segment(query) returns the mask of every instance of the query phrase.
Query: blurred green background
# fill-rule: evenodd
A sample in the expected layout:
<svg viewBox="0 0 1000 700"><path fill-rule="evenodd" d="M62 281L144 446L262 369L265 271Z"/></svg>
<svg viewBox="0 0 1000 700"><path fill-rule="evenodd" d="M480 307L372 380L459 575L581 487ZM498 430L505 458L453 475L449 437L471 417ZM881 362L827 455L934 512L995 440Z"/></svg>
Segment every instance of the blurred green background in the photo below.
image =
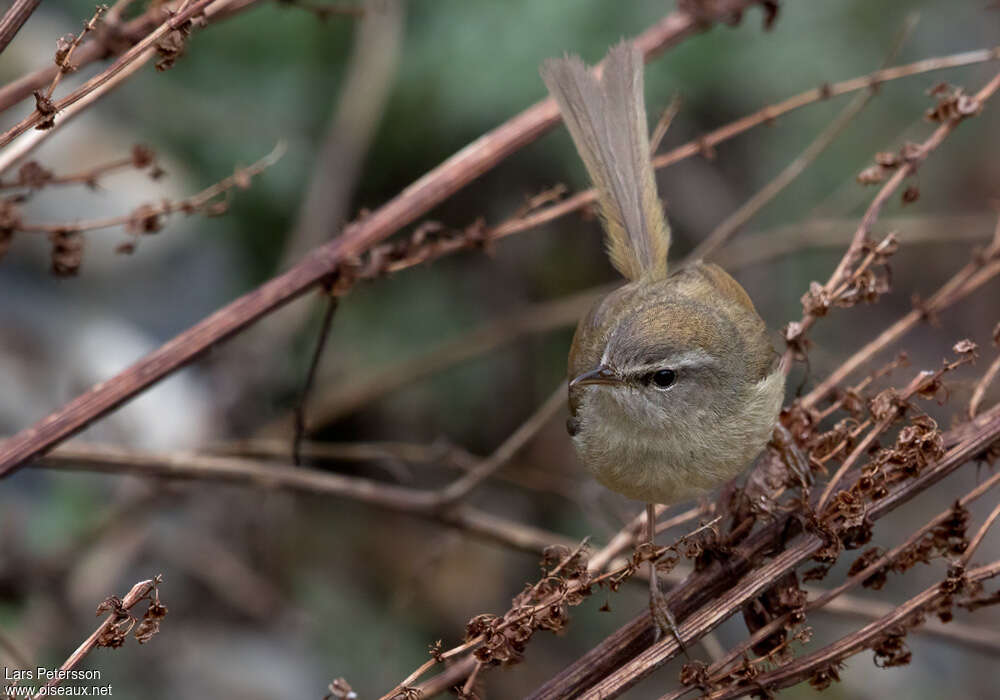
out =
<svg viewBox="0 0 1000 700"><path fill-rule="evenodd" d="M202 483L177 483L28 469L5 481L0 492L0 630L38 665L57 665L96 625L90 612L103 597L163 572L162 596L170 611L161 634L146 646L93 652L84 666L102 669L117 697L321 698L330 679L344 675L363 699L386 692L425 659L428 643L458 644L466 621L480 612L500 613L538 571L537 559L415 518L338 499ZM337 15L323 21L293 5L265 2L194 35L177 66L162 74L148 68L44 146L38 160L68 172L118 157L139 141L157 150L170 177L130 190L143 175L110 177L96 193L41 192L31 201L31 214L45 220L85 218L199 190L285 141L289 150L280 162L233 196L226 217L176 219L129 258L112 254L121 231L89 233L81 276L63 281L48 276L45 242L22 235L0 269L1 432L11 434L279 271L340 97L361 19ZM312 401L332 401L391 368L413 367L382 396L317 427L316 439L339 441L391 440L460 445L479 455L493 450L562 380L572 327L528 334L425 378L408 362L497 319L523 315L535 305L614 280L594 218L572 215L479 252L464 252L356 288L340 303ZM347 176L342 222L377 207L464 145L544 96L539 63L567 51L597 62L610 44L643 31L673 7L665 2L409 0L403 3L398 55L355 177ZM774 28L763 32L760 11L681 43L648 66L646 96L651 121L678 95L683 102L661 151L805 89L878 69L908 17L919 18L893 63L993 46L1000 35L1000 12L981 0L940 1L783 3ZM774 331L801 315L800 298L812 279L826 279L841 250L810 243L816 222L830 222L845 243L875 191L854 182L876 153L927 137L928 89L942 80L977 90L997 68L989 64L926 74L887 84L834 145L743 230L750 242L791 230L800 250L760 265L730 265ZM1000 181L1000 108L992 103L980 117L961 126L918 172L921 200L905 207L894 196L876 230L898 232L904 246L892 263L894 291L877 305L836 312L815 327L810 384L967 261L974 238L989 238ZM159 449L182 449L262 434L286 436L323 305L310 295L287 326L263 324L164 384L129 419L99 427L87 437ZM807 107L718 147L715 160L695 157L661 172L658 182L674 228L674 253L679 258L803 150L850 98ZM635 509L584 478L558 418L470 501L486 510L576 538L606 539ZM564 130L560 129L515 154L428 215L452 228L510 218L532 196L557 183L584 188L586 178ZM993 697L991 656L910 635L915 663L902 669L875 670L867 653L854 657L828 697ZM486 676L490 697L520 697L642 610L646 591L637 584L610 597L611 613L600 612L603 592L576 609L566 635L537 634L522 665ZM996 283L904 341L915 369L935 366L958 338L972 337L991 359L990 333L1000 313ZM88 2L45 2L0 60L3 83L50 61L56 37L77 29L93 10ZM372 463L312 462L331 471L430 488L455 476L449 469L384 460ZM879 525L875 537L888 544L978 479L970 467L931 497ZM942 576L939 562L892 582L877 598L897 601ZM675 684L677 667L667 667L628 695L655 698ZM817 614L818 641L849 631L851 621ZM971 373L956 384L944 420L965 404ZM723 645L741 639L741 622L732 620L718 631ZM25 102L2 115L4 128L29 112ZM972 622L997 625L987 609ZM982 552L1000 553L995 537Z"/></svg>

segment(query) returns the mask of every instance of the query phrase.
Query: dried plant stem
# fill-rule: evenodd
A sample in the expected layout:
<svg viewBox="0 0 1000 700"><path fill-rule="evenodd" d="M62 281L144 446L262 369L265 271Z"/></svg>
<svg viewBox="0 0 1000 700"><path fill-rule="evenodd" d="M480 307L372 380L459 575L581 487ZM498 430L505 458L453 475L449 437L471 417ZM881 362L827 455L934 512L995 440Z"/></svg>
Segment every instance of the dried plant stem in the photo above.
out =
<svg viewBox="0 0 1000 700"><path fill-rule="evenodd" d="M436 507L434 494L303 467L266 463L254 460L181 453L162 454L110 446L81 444L63 446L38 462L38 466L49 468L131 474L189 480L212 481L250 485L260 488L281 489L338 496L375 506L432 519L450 527L524 551L538 553L553 544L577 545L576 541L557 534L498 517L468 506Z"/></svg>
<svg viewBox="0 0 1000 700"><path fill-rule="evenodd" d="M191 213L203 210L220 196L235 188L245 188L251 179L276 163L284 155L286 148L284 142L279 142L270 152L249 166L236 168L234 174L220 180L190 197L176 201L164 200L159 203L142 208L141 218L155 218L167 216L178 212ZM14 230L27 233L50 233L64 231L91 231L136 223L136 211L128 214L110 217L72 222L50 223L27 223L18 225Z"/></svg>
<svg viewBox="0 0 1000 700"><path fill-rule="evenodd" d="M913 309L887 328L875 338L842 363L828 376L802 399L803 406L811 408L815 406L828 395L849 375L918 324L922 319L930 318L967 296L1000 273L1000 218L991 243L982 253L977 255L946 282L925 302Z"/></svg>
<svg viewBox="0 0 1000 700"><path fill-rule="evenodd" d="M115 36L130 45L134 45L158 27L181 5L182 0L176 0L172 3L153 4L146 12L116 29ZM50 83L59 69L52 65L21 77L0 88L0 113L31 95L34 90L41 88ZM75 64L78 68L107 56L118 49L116 44L106 44L102 38L98 37L85 42L74 54ZM255 4L260 0L234 0L224 7L208 7L203 15L209 23L231 17ZM115 19L122 8L119 4L112 8L108 15L110 19Z"/></svg>
<svg viewBox="0 0 1000 700"><path fill-rule="evenodd" d="M82 184L91 185L96 184L99 178L115 171L135 167L135 159L130 156L110 161L88 169L64 175L54 175L45 180L41 185L45 187L64 185ZM17 181L0 182L0 190L29 188L34 186Z"/></svg>
<svg viewBox="0 0 1000 700"><path fill-rule="evenodd" d="M116 612L112 611L102 623L70 656L60 667L59 671L66 671L73 668L97 645L99 641L119 619ZM121 601L121 609L129 609L148 597L150 593L154 591L159 581L159 577L138 582L128 592ZM45 684L44 689L48 689L57 685L61 682L60 678L54 677ZM49 694L41 690L32 699L36 700Z"/></svg>
<svg viewBox="0 0 1000 700"><path fill-rule="evenodd" d="M945 623L935 620L931 620L921 626L911 631L917 634L937 638L943 642L959 645L995 656L1000 654L1000 632L990 627L952 621ZM828 602L821 612L839 617L851 617L869 620L876 620L890 613L897 605L855 597L841 596Z"/></svg>
<svg viewBox="0 0 1000 700"><path fill-rule="evenodd" d="M867 433L863 439L858 443L827 483L816 506L817 513L823 511L831 496L845 475L861 456L867 453L873 442L887 430L894 423L901 412L901 405L907 401L933 381L939 378L944 369L937 372L922 372L910 382L906 389L899 394L899 402L888 409L885 416L881 418L875 427Z"/></svg>
<svg viewBox="0 0 1000 700"><path fill-rule="evenodd" d="M853 99L818 136L790 163L774 178L725 219L694 248L688 257L692 260L697 260L709 258L728 241L762 209L804 172L836 139L862 111L875 95L874 91L869 91Z"/></svg>
<svg viewBox="0 0 1000 700"><path fill-rule="evenodd" d="M0 478L30 459L73 434L194 359L209 348L241 330L264 315L294 299L331 274L343 261L358 255L407 224L558 123L558 111L553 100L548 99L536 104L464 148L363 220L348 226L340 236L316 249L296 266L224 307L109 380L101 383L33 426L0 444ZM705 18L676 10L634 40L647 58L706 28ZM721 18L754 4L754 0L725 0L712 4ZM207 0L198 0L186 12L202 7Z"/></svg>
<svg viewBox="0 0 1000 700"><path fill-rule="evenodd" d="M856 96L812 142L768 184L756 193L715 228L709 235L702 239L689 255L688 259L699 260L708 258L728 241L764 207L793 182L827 149L868 104L877 93L876 86L870 86L866 92ZM916 25L916 15L909 15L894 40L883 63L883 69L894 60L904 42Z"/></svg>
<svg viewBox="0 0 1000 700"><path fill-rule="evenodd" d="M803 613L823 609L839 600L845 592L861 584L875 573L891 564L904 552L910 549L928 533L943 523L953 515L954 509L950 508L939 514L913 533L904 541L853 575L836 587L821 593L807 603L803 609ZM782 629L791 622L791 614L785 614L757 630L746 639L735 646L719 661L711 665L707 670L708 678L718 678L728 674L727 668L739 660L742 654L761 641ZM958 500L957 505L964 508L986 493L1000 482L1000 472L975 488ZM661 700L676 700L694 689L685 687L666 696ZM965 635L970 638L975 635Z"/></svg>
<svg viewBox="0 0 1000 700"><path fill-rule="evenodd" d="M223 9L231 0L193 0L189 3L185 0L183 8L127 51L108 68L92 78L63 98L53 103L55 114L77 102L112 79L130 64L144 55L167 33L177 29L214 3L216 11ZM51 115L44 114L36 109L31 115L9 129L0 138L0 148L7 146L14 138L30 129L39 125Z"/></svg>
<svg viewBox="0 0 1000 700"><path fill-rule="evenodd" d="M865 213L855 233L847 250L827 282L822 289L825 294L834 295L839 287L847 282L850 276L850 269L860 258L869 234L884 205L906 178L910 176L916 169L945 139L963 119L959 118L952 118L938 126L927 140L914 149L911 155L896 170L891 177L879 191ZM818 317L807 311L800 321L792 325L787 332L790 347L785 351L784 366L788 369L795 352L794 348ZM1000 87L1000 72L976 93L974 98L978 104L982 105L991 98Z"/></svg>
<svg viewBox="0 0 1000 700"><path fill-rule="evenodd" d="M156 53L156 49L149 49L134 59L113 77L85 95L73 104L61 111L59 119L50 127L44 130L34 130L23 134L0 152L0 174L20 161L69 123L78 115L115 89L141 69Z"/></svg>
<svg viewBox="0 0 1000 700"><path fill-rule="evenodd" d="M935 584L892 610L889 614L850 634L816 652L797 658L773 671L762 674L755 679L754 686L774 690L791 686L811 676L815 670L826 667L860 651L885 634L886 629L906 622L913 616L947 594L940 584ZM1000 561L966 572L966 579L973 582L981 581L1000 575ZM753 688L733 687L705 695L712 700L726 700L744 695Z"/></svg>
<svg viewBox="0 0 1000 700"><path fill-rule="evenodd" d="M0 19L0 55L4 51L24 24L39 5L42 0L14 0Z"/></svg>
<svg viewBox="0 0 1000 700"><path fill-rule="evenodd" d="M991 527L1000 515L1000 503L998 503L987 517L983 524L970 541L965 551L958 562L962 566L967 566Z"/></svg>
<svg viewBox="0 0 1000 700"><path fill-rule="evenodd" d="M436 464L446 468L471 471L479 465L482 459L459 446L442 439L431 443L383 442L304 442L300 449L302 457L315 460L334 460L372 462L387 461L427 464ZM516 473L504 470L494 474L494 478L506 481L526 489L550 492L576 502L574 492L579 484L577 480L547 471L519 468ZM247 457L286 458L288 453L287 440L269 439L254 439L214 445L209 448L208 453ZM389 469L394 476L399 474L398 470Z"/></svg>
<svg viewBox="0 0 1000 700"><path fill-rule="evenodd" d="M995 379L1000 373L1000 354L990 365L980 380L976 385L968 407L968 414L969 418L973 418L976 414L988 388Z"/></svg>
<svg viewBox="0 0 1000 700"><path fill-rule="evenodd" d="M56 88L66 74L74 70L72 62L73 55L86 35L94 30L108 8L103 5L98 5L92 18L86 23L81 31L72 41L61 60L57 61L57 65L58 69L49 86L45 92L45 99L51 98Z"/></svg>
<svg viewBox="0 0 1000 700"><path fill-rule="evenodd" d="M674 616L680 623L682 637L687 644L742 607L743 603L755 596L763 582L771 583L814 555L823 545L823 538L808 533L792 541L770 561L753 569L749 576L745 576L764 553L771 552L786 524L785 519L780 520L753 534L734 550L724 567L713 566L693 574L680 586L674 588L666 596ZM535 700L576 697L615 697L678 653L674 639L665 639L652 646L653 624L649 614L645 613L625 625L532 694ZM929 466L916 478L903 483L869 507L868 517L873 522L941 480L1000 438L1000 407L994 407L970 422L945 434L945 443L953 445L940 460Z"/></svg>
<svg viewBox="0 0 1000 700"><path fill-rule="evenodd" d="M304 384L294 411L294 431L292 443L291 455L293 464L297 466L301 465L301 456L300 451L302 442L305 436L306 426L306 409L317 371L331 328L338 301L336 297L331 296L327 301L313 353L311 357Z"/></svg>

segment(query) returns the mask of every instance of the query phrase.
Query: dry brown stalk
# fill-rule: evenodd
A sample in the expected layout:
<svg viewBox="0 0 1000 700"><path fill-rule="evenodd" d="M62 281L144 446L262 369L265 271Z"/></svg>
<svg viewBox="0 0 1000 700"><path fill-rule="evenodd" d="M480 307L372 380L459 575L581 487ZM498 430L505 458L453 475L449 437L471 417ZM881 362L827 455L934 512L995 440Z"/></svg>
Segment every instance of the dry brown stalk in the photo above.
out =
<svg viewBox="0 0 1000 700"><path fill-rule="evenodd" d="M923 143L904 148L906 152L892 176L880 190L865 213L844 255L827 282L818 290L809 292L812 297L828 297L834 303L857 272L864 266L864 262L856 269L852 270L865 253L870 232L884 205L906 178L913 174L918 166L939 146L961 121L977 112L1000 88L1000 72L974 95L974 104L968 114L957 114L945 120ZM805 334L818 318L816 311L807 310L800 321L788 324L785 335L789 346L785 354L785 367L790 367L790 361L805 340Z"/></svg>
<svg viewBox="0 0 1000 700"><path fill-rule="evenodd" d="M51 223L25 222L15 226L13 230L27 233L82 232L122 226L127 226L132 233L152 233L160 230L164 219L175 213L196 213L217 214L224 210L226 203L217 199L234 188L247 189L252 178L260 174L280 160L285 151L285 143L277 143L272 151L248 166L235 168L234 173L216 182L193 195L179 200L162 200L158 203L142 205L128 214L80 221Z"/></svg>
<svg viewBox="0 0 1000 700"><path fill-rule="evenodd" d="M838 137L862 111L878 92L875 86L870 86L867 91L854 97L814 140L773 179L747 200L695 246L687 259L700 260L709 258L728 241L762 209L804 172ZM915 27L917 19L915 15L909 15L893 42L882 65L883 71L894 60L903 44Z"/></svg>
<svg viewBox="0 0 1000 700"><path fill-rule="evenodd" d="M969 492L959 499L955 507L945 510L909 536L906 540L867 565L863 568L852 573L846 580L836 587L821 593L807 603L801 610L802 615L814 610L825 609L850 589L868 582L872 576L889 567L902 555L910 550L930 532L944 523L953 516L956 507L964 508L1000 483L1000 473L992 477ZM731 666L738 661L743 654L753 646L789 625L795 613L787 613L757 630L746 639L736 645L721 659L706 669L706 676L711 679L721 679L733 671ZM677 700L689 692L690 688L676 690L662 700Z"/></svg>
<svg viewBox="0 0 1000 700"><path fill-rule="evenodd" d="M409 243L401 245L388 245L373 249L367 263L351 271L352 281L372 279L413 267L459 251L478 248L509 236L531 230L592 205L595 200L595 191L589 188L536 211L525 213L519 211L501 223L486 228L480 221L446 236L424 242L427 226L437 231L444 228L439 224L430 221L419 227ZM768 123L776 116L828 98L823 88L818 88L765 108L669 151L656 159L657 167L667 167L703 152L701 147L707 138L715 145L757 126ZM832 86L833 94L842 94L875 87L883 82L942 68L948 68L997 59L1000 55L1000 47L926 60L852 79ZM757 259L758 255L751 253L752 259ZM740 264L740 257L733 261Z"/></svg>
<svg viewBox="0 0 1000 700"><path fill-rule="evenodd" d="M862 455L866 454L873 443L892 426L905 409L909 400L917 394L924 394L930 390L935 391L934 387L939 386L941 378L944 374L974 359L975 355L971 352L954 362L948 363L935 372L925 371L918 374L905 389L897 393L892 391L892 402L887 410L880 412L877 423L856 446L828 481L817 503L816 510L822 511L844 476Z"/></svg>
<svg viewBox="0 0 1000 700"><path fill-rule="evenodd" d="M918 595L893 609L891 613L857 631L818 651L796 659L775 670L755 677L749 686L736 684L727 689L711 693L706 696L712 700L727 700L745 695L759 689L776 690L794 685L804 680L817 678L818 683L828 679L816 675L836 668L840 661L875 644L900 624L904 630L919 622L919 615L949 595L944 581L928 588ZM965 572L963 579L969 583L976 583L1000 575L1000 561ZM881 653L876 646L876 654ZM835 673L830 680L836 679Z"/></svg>
<svg viewBox="0 0 1000 700"><path fill-rule="evenodd" d="M122 599L112 596L105 600L97 609L97 614L109 613L102 623L70 656L59 668L61 672L74 668L94 647L103 646L118 648L135 627L135 635L140 644L145 642L158 631L160 620L166 615L166 608L160 603L158 589L163 577L159 575L154 578L136 583ZM149 606L136 629L137 620L128 611L142 601L149 601ZM50 695L45 691L60 684L62 679L57 676L50 680L33 696L33 700Z"/></svg>
<svg viewBox="0 0 1000 700"><path fill-rule="evenodd" d="M184 0L175 0L174 2L153 4L141 15L123 25L115 24L111 25L113 40L100 36L83 43L74 55L77 68L115 54L135 45L170 17L170 13L179 7ZM0 88L0 113L31 95L34 90L39 89L50 83L59 70L54 64L23 76ZM256 4L260 0L234 0L222 8L207 7L204 16L208 23L231 17ZM109 21L119 16L115 6L108 14Z"/></svg>
<svg viewBox="0 0 1000 700"><path fill-rule="evenodd" d="M82 470L112 473L125 473L185 480L212 481L251 485L258 487L339 496L375 506L428 518L482 538L535 554L556 543L575 546L576 542L561 535L489 514L463 504L447 508L434 508L434 494L358 478L347 477L326 471L291 465L268 463L257 460L184 453L157 453L107 445L70 444L58 448L36 464L41 467L68 470Z"/></svg>
<svg viewBox="0 0 1000 700"><path fill-rule="evenodd" d="M129 49L109 67L89 80L66 96L54 102L46 98L45 102L40 102L32 114L6 131L0 138L0 148L5 147L18 136L30 129L48 123L62 110L74 104L102 86L146 54L147 50L152 49L158 41L170 32L178 31L212 5L220 12L232 0L185 0L180 9L162 24ZM61 66L52 82L56 84L62 72Z"/></svg>
<svg viewBox="0 0 1000 700"><path fill-rule="evenodd" d="M613 289L614 285L601 285L577 293L530 305L505 317L488 321L466 333L397 363L362 374L347 384L320 395L311 408L312 424L317 427L329 424L366 406L399 388L510 343L525 335L545 332L575 325L597 301ZM723 248L713 259L728 270L734 271L811 247L838 248L843 245L842 232L847 220L811 221L755 235L752 240L736 239ZM893 228L907 231L907 245L953 241L977 241L983 236L976 230L984 219L978 217L927 217L920 219L896 217L891 222ZM973 291L976 287L963 287L961 295L946 295L932 306L933 298L922 307L938 313ZM283 434L289 421L280 418L260 429L262 435ZM985 283L988 278L980 278L979 283Z"/></svg>
<svg viewBox="0 0 1000 700"><path fill-rule="evenodd" d="M9 181L0 181L0 189L30 189L35 190L52 186L82 184L92 188L97 187L100 178L115 171L133 168L137 170L156 168L155 155L147 146L135 145L130 156L109 161L75 173L60 175L48 171L38 163L34 162L26 164L19 170L17 178Z"/></svg>
<svg viewBox="0 0 1000 700"><path fill-rule="evenodd" d="M235 334L264 315L294 299L334 273L343 261L352 259L407 224L558 123L558 111L551 98L536 104L464 148L363 220L348 226L340 236L316 249L296 266L224 307L114 377L92 388L54 413L0 445L0 476L6 475L35 456L72 435L169 374L186 365L215 344ZM683 11L674 11L634 40L646 59L706 28L705 18ZM719 17L727 17L756 3L752 0L727 0L712 4ZM200 9L207 0L198 0L185 13ZM119 65L130 53L126 53L115 65Z"/></svg>
<svg viewBox="0 0 1000 700"><path fill-rule="evenodd" d="M842 363L801 400L805 407L813 407L826 397L854 371L901 337L924 319L931 319L964 298L1000 273L1000 218L998 220L992 241L984 251L975 253L972 260L941 286L926 302L922 302L887 328L876 338L867 344Z"/></svg>
<svg viewBox="0 0 1000 700"><path fill-rule="evenodd" d="M6 172L6 170L21 161L44 142L70 123L78 116L138 72L156 53L155 49L148 49L113 77L68 107L61 111L59 120L48 126L43 130L34 130L23 134L0 152L0 173Z"/></svg>
<svg viewBox="0 0 1000 700"><path fill-rule="evenodd" d="M0 55L6 49L8 45L41 2L41 0L14 0L0 19Z"/></svg>
<svg viewBox="0 0 1000 700"><path fill-rule="evenodd" d="M988 388L995 379L1000 373L1000 356L997 356L990 365L975 388L969 404L968 413L969 417L973 418L976 414Z"/></svg>
<svg viewBox="0 0 1000 700"><path fill-rule="evenodd" d="M673 589L666 596L674 616L680 623L682 637L687 645L740 608L760 587L776 580L816 554L825 544L824 538L814 534L804 534L794 539L770 561L753 569L754 563L780 543L788 523L787 516L756 532L732 551L724 565L712 565L691 575L682 585ZM653 625L648 612L634 619L541 687L531 697L537 699L580 697L614 697L633 685L678 653L674 639L665 639L651 646ZM914 479L904 482L870 505L867 516L873 522L933 485L1000 439L1000 409L999 405L962 427L945 434L945 444L954 444L940 459L925 469ZM705 606L698 612L693 611L699 606Z"/></svg>

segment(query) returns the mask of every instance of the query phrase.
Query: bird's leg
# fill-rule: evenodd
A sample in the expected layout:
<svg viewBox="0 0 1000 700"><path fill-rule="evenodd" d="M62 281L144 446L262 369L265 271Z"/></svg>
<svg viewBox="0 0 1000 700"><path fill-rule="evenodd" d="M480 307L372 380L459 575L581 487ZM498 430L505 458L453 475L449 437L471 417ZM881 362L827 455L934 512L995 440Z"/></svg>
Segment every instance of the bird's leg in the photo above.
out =
<svg viewBox="0 0 1000 700"><path fill-rule="evenodd" d="M650 571L649 577L650 593L650 612L656 628L656 638L659 639L660 634L671 633L682 652L690 660L685 646L680 636L677 624L659 587L656 563L654 559L649 559ZM655 551L655 504L647 504L646 509L647 533L647 541L652 551Z"/></svg>

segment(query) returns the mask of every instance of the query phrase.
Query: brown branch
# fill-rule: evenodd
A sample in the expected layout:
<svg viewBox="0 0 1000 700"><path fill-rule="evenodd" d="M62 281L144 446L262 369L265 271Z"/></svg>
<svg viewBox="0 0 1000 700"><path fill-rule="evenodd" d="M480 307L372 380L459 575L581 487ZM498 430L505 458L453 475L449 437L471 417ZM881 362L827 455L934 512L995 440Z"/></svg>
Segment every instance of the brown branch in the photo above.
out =
<svg viewBox="0 0 1000 700"><path fill-rule="evenodd" d="M2 150L0 150L0 173L5 171L37 148L46 140L52 137L57 131L66 126L80 114L126 81L145 65L155 54L156 50L151 48L141 54L113 77L97 88L89 92L73 104L61 111L59 120L50 125L45 130L36 130L26 133Z"/></svg>
<svg viewBox="0 0 1000 700"><path fill-rule="evenodd" d="M133 618L123 634L117 629L118 625L130 619L126 612L142 601L149 599L151 594L157 597L153 600L158 604L157 587L161 580L159 575L155 578L136 583L122 599L110 598L98 608L98 614L106 610L111 611L104 621L70 656L59 668L59 671L67 671L73 668L96 646L107 646L116 642L111 637L123 639L132 628ZM62 679L58 675L46 683L43 689L33 696L33 700L49 695L43 690L59 685ZM136 630L137 637L140 630Z"/></svg>
<svg viewBox="0 0 1000 700"><path fill-rule="evenodd" d="M771 672L762 674L754 679L752 686L745 687L739 686L706 695L712 700L726 700L753 693L756 688L777 689L788 687L807 679L817 670L828 667L869 646L889 629L904 622L912 621L912 617L948 595L943 583L933 585L896 608L889 614L853 633L822 649L794 660ZM1000 575L1000 561L968 571L965 576L967 581L976 582Z"/></svg>
<svg viewBox="0 0 1000 700"><path fill-rule="evenodd" d="M863 583L873 575L888 567L904 553L908 551L927 534L953 516L956 508L964 508L1000 483L1000 472L969 492L958 500L955 507L946 509L909 536L901 543L849 577L835 588L820 593L803 607L801 613L806 614L815 610L825 610L838 601L845 592ZM723 658L706 669L709 678L717 678L728 673L726 669L740 658L742 654L759 642L786 627L792 620L792 613L786 613L760 628L747 638L732 648ZM666 696L661 700L677 700L692 689L687 688L678 690ZM974 635L966 635L972 644Z"/></svg>
<svg viewBox="0 0 1000 700"><path fill-rule="evenodd" d="M65 75L77 69L71 61L75 52L79 47L85 36L94 31L107 9L105 5L98 5L91 19L85 23L83 28L70 42L68 46L63 46L60 40L56 63L57 71L45 92L45 101L50 100L55 90Z"/></svg>
<svg viewBox="0 0 1000 700"><path fill-rule="evenodd" d="M32 114L6 131L0 138L0 148L6 146L18 136L30 129L52 120L62 110L72 105L117 76L131 64L145 55L165 35L186 25L190 20L203 12L211 5L218 3L217 8L223 9L230 0L185 0L181 8L166 21L129 49L109 67L89 80L66 96L45 106L44 110L36 108ZM53 80L57 82L59 72Z"/></svg>
<svg viewBox="0 0 1000 700"><path fill-rule="evenodd" d="M498 517L468 506L436 508L434 494L358 478L347 477L321 470L235 458L181 453L156 453L102 445L71 444L61 447L37 462L37 466L72 471L82 470L109 473L124 473L184 480L213 481L344 497L371 505L435 520L443 524L513 548L537 554L552 544L576 545L576 541L557 534Z"/></svg>
<svg viewBox="0 0 1000 700"><path fill-rule="evenodd" d="M529 305L504 317L487 321L464 334L385 367L373 369L341 387L320 395L314 403L311 423L316 427L327 425L366 406L403 386L433 375L450 367L488 353L525 335L541 333L575 325L597 301L617 285L600 285L570 295ZM760 233L747 240L739 239L731 242L714 257L716 262L731 271L758 264L811 247L840 247L843 243L843 224L839 219L780 227L770 233ZM907 230L907 244L981 240L982 235L972 228L983 219L979 217L929 217L918 219L897 217L891 220L895 228ZM260 435L279 435L287 428L287 417L271 422L258 430ZM949 296L936 307L939 312L962 297Z"/></svg>
<svg viewBox="0 0 1000 700"><path fill-rule="evenodd" d="M967 566L970 562L972 557L982 542L989 530L1000 515L1000 503L998 503L987 517L983 524L970 541L965 551L959 560L960 566Z"/></svg>
<svg viewBox="0 0 1000 700"><path fill-rule="evenodd" d="M558 111L552 99L545 99L471 143L363 220L350 225L340 236L316 249L296 266L222 308L106 382L102 382L46 418L0 444L0 477L8 474L28 460L70 436L192 360L217 343L240 331L261 317L297 297L334 272L340 263L357 255L409 223L558 123ZM674 11L634 40L647 59L705 28L704 22L686 11ZM712 5L723 15L754 4L753 0L729 0ZM192 6L200 8L204 0Z"/></svg>
<svg viewBox="0 0 1000 700"><path fill-rule="evenodd" d="M828 280L819 293L834 297L851 276L851 267L857 263L861 257L869 234L884 205L893 195L904 180L915 172L917 168L968 115L955 115L942 123L923 143L908 149L905 157L892 176L880 190L868 208L855 232L847 250ZM783 359L786 371L790 368L796 347L800 347L805 334L817 319L815 313L807 310L800 321L790 324L785 332L789 346ZM974 95L977 111L1000 87L1000 72Z"/></svg>
<svg viewBox="0 0 1000 700"><path fill-rule="evenodd" d="M885 348L893 343L924 319L931 319L945 309L967 296L1000 273L1000 219L998 219L992 242L939 288L927 301L922 303L903 316L845 361L801 400L804 407L811 408L828 395L849 375Z"/></svg>
<svg viewBox="0 0 1000 700"><path fill-rule="evenodd" d="M181 4L182 0L167 4L155 4L141 15L122 26L115 24L107 26L109 37L99 36L84 43L75 53L75 64L78 68L123 50L125 46L133 46L157 27ZM23 76L0 88L0 113L31 95L33 91L49 84L59 69L53 65ZM209 7L204 14L208 22L229 18L256 4L259 0L234 0L223 7L217 8ZM109 16L116 16L113 9Z"/></svg>
<svg viewBox="0 0 1000 700"><path fill-rule="evenodd" d="M0 56L38 6L42 0L14 0L0 20Z"/></svg>
<svg viewBox="0 0 1000 700"><path fill-rule="evenodd" d="M969 418L974 418L989 386L1000 373L1000 354L990 365L976 386L971 397L968 409L968 414Z"/></svg>
<svg viewBox="0 0 1000 700"><path fill-rule="evenodd" d="M331 329L332 321L338 305L338 301L336 297L331 296L327 301L313 353L311 357L303 387L294 410L294 429L292 442L291 455L293 464L297 466L301 465L301 455L300 451L306 428L306 409L315 379L317 370Z"/></svg>
<svg viewBox="0 0 1000 700"><path fill-rule="evenodd" d="M366 442L304 442L299 451L303 458L313 460L332 460L374 462L394 461L429 465L433 464L447 468L470 471L478 467L482 459L459 446L440 439L430 444L386 441ZM575 502L578 480L540 469L530 470L519 468L515 473L509 470L495 473L493 477L527 489L549 492ZM209 453L247 457L286 458L288 454L287 440L271 439L250 439L210 446ZM387 467L386 471L400 479L400 470Z"/></svg>
<svg viewBox="0 0 1000 700"><path fill-rule="evenodd" d="M727 242L763 208L802 174L840 135L868 104L877 93L875 86L870 86L866 92L856 96L806 148L773 179L718 225L710 234L700 241L687 257L692 260L701 260L709 257ZM883 70L894 60L904 42L916 25L916 15L909 15L894 40L882 64Z"/></svg>
<svg viewBox="0 0 1000 700"><path fill-rule="evenodd" d="M790 519L784 517L753 534L733 550L724 565L713 565L695 573L666 596L671 611L680 624L682 637L687 644L739 609L745 601L751 598L765 576L772 582L813 556L825 543L824 538L808 533L794 540L774 559L742 579L756 562L780 542ZM534 700L591 696L615 697L678 653L676 642L670 637L653 645L653 623L647 611L625 625L532 694ZM867 515L874 522L947 476L1000 439L1000 405L944 435L946 444L953 445L942 458L927 467L916 478L903 483L870 506ZM697 624L688 624L688 618L697 620Z"/></svg>

